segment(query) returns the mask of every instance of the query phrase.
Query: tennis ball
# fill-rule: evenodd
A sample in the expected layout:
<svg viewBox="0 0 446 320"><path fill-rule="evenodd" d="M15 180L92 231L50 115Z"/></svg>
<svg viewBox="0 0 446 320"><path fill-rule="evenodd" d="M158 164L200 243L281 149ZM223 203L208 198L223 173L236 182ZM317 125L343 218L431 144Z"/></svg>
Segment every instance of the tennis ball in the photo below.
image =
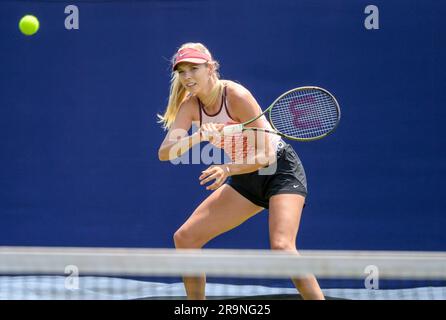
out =
<svg viewBox="0 0 446 320"><path fill-rule="evenodd" d="M28 36L35 34L38 31L39 27L39 21L35 16L31 15L24 15L26 16L22 17L19 23L19 28L22 33Z"/></svg>

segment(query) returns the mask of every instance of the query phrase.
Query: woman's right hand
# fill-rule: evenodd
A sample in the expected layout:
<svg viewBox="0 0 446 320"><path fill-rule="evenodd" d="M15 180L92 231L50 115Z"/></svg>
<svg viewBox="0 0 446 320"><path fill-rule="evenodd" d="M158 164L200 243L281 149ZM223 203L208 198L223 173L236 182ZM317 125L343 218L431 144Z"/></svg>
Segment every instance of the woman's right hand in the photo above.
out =
<svg viewBox="0 0 446 320"><path fill-rule="evenodd" d="M201 141L208 141L211 143L222 136L222 131L225 125L226 124L216 123L204 123L206 124L202 124L202 125L198 131L199 131L201 139Z"/></svg>

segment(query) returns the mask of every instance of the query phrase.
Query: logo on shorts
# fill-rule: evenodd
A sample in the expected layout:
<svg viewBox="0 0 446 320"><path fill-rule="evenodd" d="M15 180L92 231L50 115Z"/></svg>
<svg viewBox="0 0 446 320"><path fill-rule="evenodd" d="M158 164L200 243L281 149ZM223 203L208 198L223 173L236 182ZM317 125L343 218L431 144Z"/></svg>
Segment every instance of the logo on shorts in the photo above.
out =
<svg viewBox="0 0 446 320"><path fill-rule="evenodd" d="M293 185L293 188L298 188L300 186L298 185Z"/></svg>

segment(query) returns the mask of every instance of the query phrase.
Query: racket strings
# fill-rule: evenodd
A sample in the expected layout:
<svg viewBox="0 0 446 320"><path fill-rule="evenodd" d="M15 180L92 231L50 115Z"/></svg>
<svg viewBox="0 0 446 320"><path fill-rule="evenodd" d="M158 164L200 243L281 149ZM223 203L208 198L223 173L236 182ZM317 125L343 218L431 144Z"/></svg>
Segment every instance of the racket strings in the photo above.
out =
<svg viewBox="0 0 446 320"><path fill-rule="evenodd" d="M290 92L278 100L270 112L270 118L276 130L288 136L305 139L309 139L319 137L328 133L334 129L339 119L339 110L336 102L329 94L317 89L305 89Z"/></svg>

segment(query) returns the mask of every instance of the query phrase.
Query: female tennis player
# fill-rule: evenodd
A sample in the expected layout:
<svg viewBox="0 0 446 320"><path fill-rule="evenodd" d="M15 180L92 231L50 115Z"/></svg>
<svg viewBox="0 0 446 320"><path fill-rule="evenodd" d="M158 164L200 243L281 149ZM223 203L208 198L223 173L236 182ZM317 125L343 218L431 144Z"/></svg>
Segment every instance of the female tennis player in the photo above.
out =
<svg viewBox="0 0 446 320"><path fill-rule="evenodd" d="M202 248L208 241L221 234L236 227L265 208L269 209L269 232L271 249L297 252L296 239L302 211L307 193L305 172L300 160L292 147L281 140L280 136L271 134L256 137L254 152L251 161L234 161L230 163L216 164L204 170L199 178L201 185L213 182L205 188L213 191L195 210L187 220L174 234L175 248ZM172 76L168 106L160 121L168 132L159 149L159 157L161 161L173 160L200 142L208 141L224 148L229 144L217 142L225 123L240 123L250 120L263 111L249 91L241 85L231 81L220 79L218 71L219 65L205 46L200 43L186 43L177 51L172 60ZM323 294L314 275L305 278L291 279L304 299L324 299ZM202 277L183 277L188 299L205 299L205 290L206 278ZM249 125L260 128L271 128L267 118L264 115ZM266 167L275 167L274 173L269 174L260 173ZM199 123L197 131L190 135L188 133L194 123Z"/></svg>

